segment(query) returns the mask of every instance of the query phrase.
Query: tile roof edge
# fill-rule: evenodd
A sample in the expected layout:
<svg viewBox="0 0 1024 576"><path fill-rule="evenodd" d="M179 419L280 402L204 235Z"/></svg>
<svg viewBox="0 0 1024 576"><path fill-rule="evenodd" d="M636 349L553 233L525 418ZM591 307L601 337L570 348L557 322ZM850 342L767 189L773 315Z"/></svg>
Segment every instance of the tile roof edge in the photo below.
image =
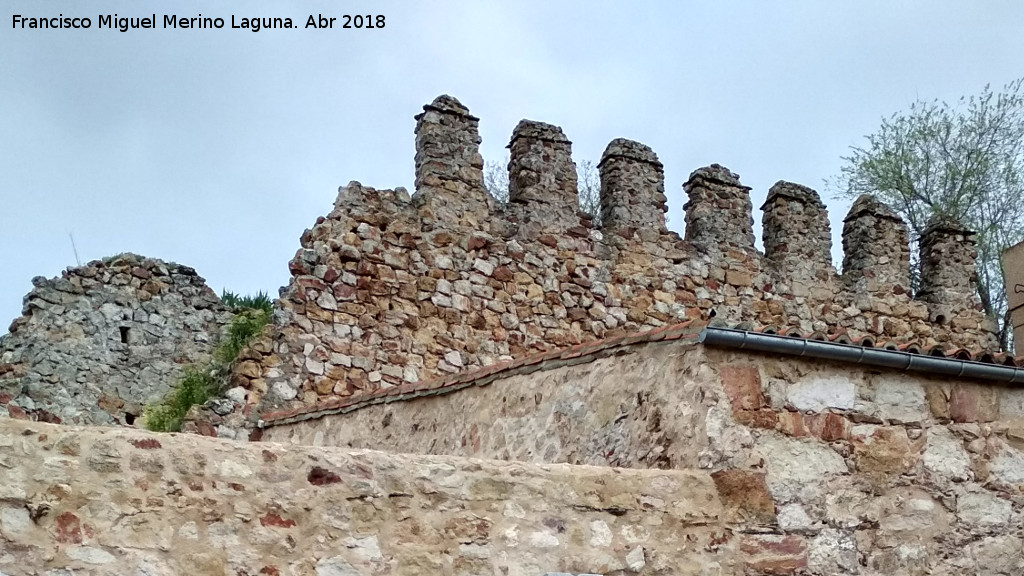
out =
<svg viewBox="0 0 1024 576"><path fill-rule="evenodd" d="M545 351L520 358L449 375L420 381L415 383L380 389L371 393L341 400L333 399L314 405L272 412L263 415L257 425L262 428L284 425L329 415L351 412L372 405L408 400L420 397L442 395L473 386L485 386L498 379L548 369L574 365L604 356L620 349L651 343L674 341L699 343L707 323L703 321L688 320L681 322L630 335L619 335L603 339ZM400 387L406 390L396 392Z"/></svg>
<svg viewBox="0 0 1024 576"><path fill-rule="evenodd" d="M334 414L351 412L368 406L450 393L473 386L483 386L501 378L581 363L607 355L611 352L644 344L680 340L697 344L712 344L706 341L709 332L745 333L784 341L812 343L839 350L859 349L995 367L1003 367L1024 372L1024 357L1001 352L973 351L939 345L924 346L916 341L899 344L869 335L851 338L846 329L805 334L783 327L763 326L748 330L726 325L720 321L692 320L666 325L642 332L621 334L602 339L544 351L470 370L382 389L356 397L334 398L318 404L264 414L257 424L261 428L284 425ZM920 360L907 364L922 364Z"/></svg>

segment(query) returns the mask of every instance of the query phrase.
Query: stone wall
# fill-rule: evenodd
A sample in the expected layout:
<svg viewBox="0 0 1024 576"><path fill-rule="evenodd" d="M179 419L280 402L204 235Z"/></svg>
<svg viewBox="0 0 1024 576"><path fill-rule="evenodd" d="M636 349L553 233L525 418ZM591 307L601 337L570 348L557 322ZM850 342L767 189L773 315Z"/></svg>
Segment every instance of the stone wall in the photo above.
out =
<svg viewBox="0 0 1024 576"><path fill-rule="evenodd" d="M546 574L740 576L745 568L778 566L777 537L741 533L748 520L729 506L730 487L703 471L657 471L517 463L224 441L192 435L156 435L128 429L81 428L7 420L0 421L0 573L9 576L47 575L252 576L480 575L539 576Z"/></svg>
<svg viewBox="0 0 1024 576"><path fill-rule="evenodd" d="M735 500L722 496L759 526L757 530L774 544L743 545L748 549L763 547L780 555L778 568L754 573L789 574L802 567L809 574L913 575L932 574L1017 575L1024 566L1024 389L926 377L890 370L714 349L680 339L672 343L643 344L570 366L560 361L530 374L489 377L453 393L369 406L352 412L266 428L263 439L304 445L372 446L393 451L628 467L707 470L721 487L731 487Z"/></svg>
<svg viewBox="0 0 1024 576"><path fill-rule="evenodd" d="M23 315L12 323L9 333L0 338L0 416L95 424L130 423L141 414L142 404L163 396L180 373L182 366L206 358L231 315L192 268L127 254L112 258L65 270L57 279L33 278L34 289L25 297Z"/></svg>
<svg viewBox="0 0 1024 576"><path fill-rule="evenodd" d="M774 185L764 206L766 256L755 250L749 191L734 173L719 165L697 169L686 182L685 239L666 229L663 168L654 151L636 142L616 138L607 148L600 163L603 224L597 229L589 216L578 211L570 142L558 127L528 120L516 126L510 146L510 203L500 208L484 191L477 119L456 99L442 95L416 117L416 194L411 197L404 189L376 190L353 182L341 189L333 211L301 235L301 247L290 264L292 280L282 293L272 332L249 351L236 372L236 383L248 391L253 415L269 408L310 405L329 398L358 394L604 337L707 316L822 332L841 330L879 340L994 348L993 324L984 318L971 295L973 250L970 234L942 236L956 241L922 242L923 249L955 250L955 264L926 269L927 300L910 296L906 228L886 207L866 196L855 203L844 227L845 266L841 278L832 267L827 213L815 191L786 181Z"/></svg>

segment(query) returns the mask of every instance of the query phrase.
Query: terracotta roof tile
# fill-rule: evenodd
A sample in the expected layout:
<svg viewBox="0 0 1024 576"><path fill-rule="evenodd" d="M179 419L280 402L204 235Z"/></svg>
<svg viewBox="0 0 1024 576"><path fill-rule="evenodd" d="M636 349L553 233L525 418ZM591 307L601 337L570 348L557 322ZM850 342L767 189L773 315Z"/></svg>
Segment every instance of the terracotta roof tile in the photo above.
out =
<svg viewBox="0 0 1024 576"><path fill-rule="evenodd" d="M312 406L307 406L265 414L262 420L263 425L272 426L342 412L346 412L382 402L398 401L452 392L474 385L486 385L501 377L527 373L579 363L578 360L592 356L605 356L637 344L677 340L700 341L701 334L708 326L729 328L725 322L717 319L710 322L694 320L663 326L641 333L621 334L601 340L582 343L565 348L551 350L463 372L382 389L354 397L333 398ZM889 350L1020 368L1024 368L1024 356L1016 357L1005 353L984 350L972 351L963 348L949 349L939 345L924 348L919 342L902 343L879 340L869 335L851 338L845 329L827 333L818 331L803 334L797 327L753 326L748 323L740 323L729 329L794 338Z"/></svg>

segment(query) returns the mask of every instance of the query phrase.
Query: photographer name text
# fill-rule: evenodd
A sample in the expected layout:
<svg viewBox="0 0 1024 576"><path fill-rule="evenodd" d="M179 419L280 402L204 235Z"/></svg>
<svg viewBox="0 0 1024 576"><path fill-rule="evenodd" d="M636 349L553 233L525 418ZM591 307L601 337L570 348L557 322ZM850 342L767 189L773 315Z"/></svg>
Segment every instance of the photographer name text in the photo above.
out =
<svg viewBox="0 0 1024 576"><path fill-rule="evenodd" d="M97 15L95 19L90 17L66 16L62 13L57 16L28 16L17 14L12 15L12 29L32 30L99 29L126 32L133 30L162 29L192 30L203 29L230 29L254 32L278 29L378 29L386 27L385 15L375 14L327 16L320 14L295 19L288 17L240 17L233 14L226 18L200 15L192 16L170 14L129 17L113 14Z"/></svg>

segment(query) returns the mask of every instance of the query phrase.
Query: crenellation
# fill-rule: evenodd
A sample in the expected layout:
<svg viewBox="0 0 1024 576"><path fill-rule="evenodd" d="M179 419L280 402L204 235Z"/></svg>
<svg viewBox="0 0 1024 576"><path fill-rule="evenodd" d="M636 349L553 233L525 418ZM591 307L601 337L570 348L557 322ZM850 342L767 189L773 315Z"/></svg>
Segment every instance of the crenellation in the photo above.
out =
<svg viewBox="0 0 1024 576"><path fill-rule="evenodd" d="M925 302L912 300L906 269L906 229L892 211L868 197L855 203L844 232L847 255L845 282L839 282L830 263L827 213L815 191L784 181L773 187L765 204L766 256L754 248L749 190L736 175L718 164L696 170L687 181L686 239L664 229L663 169L654 151L640 143L620 139L611 142L600 163L605 219L600 230L588 227L576 210L576 184L569 142L559 127L525 120L516 127L510 145L511 202L507 208L471 211L456 196L432 206L413 199L409 209L400 193L357 187L343 193L361 201L339 199L336 209L305 238L299 259L309 258L308 265L297 267L266 349L276 350L259 381L253 414L271 408L309 404L516 359L530 353L713 315L727 321L792 327L805 332L839 330L881 341L990 345L994 338L979 312L968 309L956 323L945 326L931 322Z"/></svg>
<svg viewBox="0 0 1024 576"><path fill-rule="evenodd" d="M831 258L831 231L827 211L816 191L803 185L779 180L769 191L766 201L762 204L765 254L777 278L791 285L796 295L805 297L812 288L819 288L832 286L835 274Z"/></svg>
<svg viewBox="0 0 1024 576"><path fill-rule="evenodd" d="M910 294L908 231L906 225L900 217L887 206L870 195L863 195L856 199L844 221L843 238L844 257L842 279L847 289L855 293L866 295Z"/></svg>
<svg viewBox="0 0 1024 576"><path fill-rule="evenodd" d="M650 230L661 232L666 230L665 214L668 210L664 184L664 167L651 148L639 142L620 138L611 141L605 150L598 165L601 183L600 199L602 230L615 231L628 237L635 231Z"/></svg>
<svg viewBox="0 0 1024 576"><path fill-rule="evenodd" d="M685 239L705 251L724 252L729 246L747 251L754 251L752 208L749 192L750 188L741 184L738 175L717 163L694 171L683 186L690 200L684 205L685 217Z"/></svg>
<svg viewBox="0 0 1024 576"><path fill-rule="evenodd" d="M969 304L943 314L941 323L930 299L964 293L969 249L954 246L959 235L947 233L927 245L936 255L957 252L950 262L937 260L928 273L941 281L914 300L907 279L906 229L892 212L869 197L856 202L844 228L845 272L840 282L830 263L827 213L815 191L784 181L772 186L765 204L765 255L754 248L749 189L728 169L715 164L695 171L687 181L686 238L665 228L664 170L655 152L641 143L618 138L610 143L601 160L603 224L595 229L579 210L571 145L560 128L539 122L521 121L511 137L511 201L502 208L483 190L480 172L478 120L453 98L440 96L417 117L416 193L372 188L353 181L340 188L332 210L302 234L271 324L233 370L230 384L247 406L228 415L212 414L209 428L239 434L264 410L318 403L518 359L534 353L711 316L729 322L870 337L872 341L986 347L995 343L991 325ZM39 359L0 355L0 380L33 370ZM32 309L64 305L30 295L27 304ZM136 281L127 275L111 275L111 286ZM193 322L197 340L210 341L210 333ZM21 333L25 319L11 328Z"/></svg>
<svg viewBox="0 0 1024 576"><path fill-rule="evenodd" d="M602 222L599 229L579 210L571 144L558 126L523 120L511 134L510 202L501 206L483 190L477 119L456 99L441 95L416 116L416 193L350 183L340 188L332 210L303 232L269 325L233 360L223 396L190 408L183 432L268 443L225 442L188 434L154 435L133 428L143 403L160 399L185 363L204 362L232 315L192 268L126 254L70 269L57 278L35 277L21 316L0 339L0 543L0 576L6 573L289 574L422 573L469 574L814 574L856 573L1019 574L1024 567L1019 527L1024 521L1024 391L1012 385L1024 375L1024 360L958 350L994 347L994 327L975 304L975 235L949 219L935 219L920 239L921 283L913 296L908 271L907 226L872 196L859 197L845 220L843 276L832 267L828 213L815 190L779 180L764 202L764 254L754 248L749 188L719 164L699 169L687 179L686 239L665 227L664 167L649 146L622 138L611 141L600 160ZM51 426L37 421L127 426L103 430ZM399 456L351 448L393 449Z"/></svg>
<svg viewBox="0 0 1024 576"><path fill-rule="evenodd" d="M483 181L483 159L478 148L482 140L479 134L479 119L469 113L468 109L452 96L442 95L423 107L424 111L416 117L415 189L418 205L427 209L431 217L456 225L475 226L490 211L493 201L487 193Z"/></svg>
<svg viewBox="0 0 1024 576"><path fill-rule="evenodd" d="M508 147L510 151L509 172L509 202L522 213L520 231L536 237L540 233L561 233L580 224L576 170L571 155L571 143L559 127L541 122L522 120L514 129Z"/></svg>
<svg viewBox="0 0 1024 576"><path fill-rule="evenodd" d="M968 230L956 220L948 218L935 218L930 221L919 242L921 275L917 298L928 304L931 320L940 324L960 316L961 312L973 310L976 303L976 278L975 257L976 234Z"/></svg>

